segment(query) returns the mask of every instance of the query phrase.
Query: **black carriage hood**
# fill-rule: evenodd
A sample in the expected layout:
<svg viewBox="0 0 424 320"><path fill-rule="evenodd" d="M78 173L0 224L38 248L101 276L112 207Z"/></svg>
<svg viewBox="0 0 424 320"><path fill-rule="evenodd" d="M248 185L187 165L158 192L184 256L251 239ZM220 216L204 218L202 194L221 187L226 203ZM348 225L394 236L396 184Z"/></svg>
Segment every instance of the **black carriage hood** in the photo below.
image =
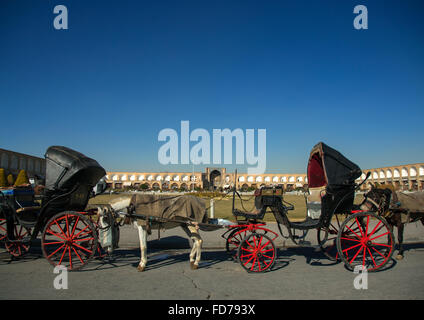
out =
<svg viewBox="0 0 424 320"><path fill-rule="evenodd" d="M356 179L361 176L362 172L359 166L354 163L342 155L341 153L322 142L320 142L313 147L309 158L307 171L308 177L308 182L310 187L319 187L325 185L348 185L353 184Z"/></svg>
<svg viewBox="0 0 424 320"><path fill-rule="evenodd" d="M45 153L46 163L46 189L50 190L59 189L68 189L73 187L78 183L93 187L100 179L106 175L104 168L100 166L97 161L69 148L62 146L50 146Z"/></svg>

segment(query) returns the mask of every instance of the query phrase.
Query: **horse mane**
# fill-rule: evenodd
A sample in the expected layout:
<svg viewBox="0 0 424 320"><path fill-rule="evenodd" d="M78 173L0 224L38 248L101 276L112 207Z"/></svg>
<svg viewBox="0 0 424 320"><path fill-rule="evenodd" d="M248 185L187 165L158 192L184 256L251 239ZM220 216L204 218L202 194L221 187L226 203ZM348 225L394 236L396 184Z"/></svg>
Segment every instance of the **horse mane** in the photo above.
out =
<svg viewBox="0 0 424 320"><path fill-rule="evenodd" d="M365 201L369 198L379 205L376 209L380 211L381 209L384 212L388 211L391 201L392 203L392 198L395 197L395 194L393 186L387 185L381 185L377 183L376 182L375 186L371 184L371 190L364 195L365 199Z"/></svg>

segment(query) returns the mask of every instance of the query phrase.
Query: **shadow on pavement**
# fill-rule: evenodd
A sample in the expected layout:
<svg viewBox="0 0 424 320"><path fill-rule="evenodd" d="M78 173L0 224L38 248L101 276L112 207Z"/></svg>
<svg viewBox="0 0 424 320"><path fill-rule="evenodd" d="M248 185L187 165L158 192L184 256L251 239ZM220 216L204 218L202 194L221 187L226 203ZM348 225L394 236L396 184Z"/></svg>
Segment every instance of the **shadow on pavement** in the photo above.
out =
<svg viewBox="0 0 424 320"><path fill-rule="evenodd" d="M178 263L184 263L189 264L189 257L191 241L186 238L175 236L164 238L160 240L153 240L148 242L148 262L146 270L153 270ZM298 259L306 259L305 263L315 267L329 267L340 263L343 268L343 263L330 260L319 250L313 247L289 247L289 248L277 248L277 257L273 266L270 271L282 269L286 267ZM139 248L122 249L117 248L111 256L107 256L103 258L96 257L88 263L89 264L77 272L84 272L98 270L104 270L132 266L136 270L140 260L140 252ZM28 253L19 258L11 257L4 248L0 249L0 265L10 265L14 264L32 262L39 259L44 259L39 242L36 241L31 247ZM203 269L208 269L220 263L233 260L235 264L240 264L235 260L223 249L204 249L199 267ZM404 256L407 257L408 251L417 250L424 250L424 243L403 243L404 251ZM385 271L394 268L397 263L403 263L402 260L396 260L397 248L392 258L385 267L376 271L377 272ZM46 266L50 266L48 262L46 261Z"/></svg>

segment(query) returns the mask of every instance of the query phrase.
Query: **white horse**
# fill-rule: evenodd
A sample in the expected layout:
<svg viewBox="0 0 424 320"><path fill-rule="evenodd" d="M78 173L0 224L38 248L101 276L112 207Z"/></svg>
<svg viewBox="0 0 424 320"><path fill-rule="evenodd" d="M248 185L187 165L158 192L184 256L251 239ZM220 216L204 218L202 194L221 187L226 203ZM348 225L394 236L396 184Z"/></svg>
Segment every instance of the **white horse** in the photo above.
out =
<svg viewBox="0 0 424 320"><path fill-rule="evenodd" d="M151 224L142 219L133 218L132 224L138 229L138 233L140 245L141 258L137 270L141 272L145 270L147 262L147 238L151 233L151 229L169 229L181 226L187 235L193 242L192 249L190 253L190 267L194 270L198 268L201 257L202 239L198 231L199 227L197 222L191 222L187 221L187 223L181 222L174 222L172 221L160 224L160 226L156 223ZM117 212L134 213L134 208L131 202L132 197L122 197L110 201L110 206Z"/></svg>
<svg viewBox="0 0 424 320"><path fill-rule="evenodd" d="M187 235L193 241L193 245L190 254L190 265L193 270L197 269L201 258L201 250L203 241L198 232L198 226L194 224L192 225L180 224L176 225L172 225L172 223L165 224L161 224L161 228L170 229L176 227L180 225ZM141 256L140 262L137 268L137 270L141 272L144 271L147 263L147 236L151 233L150 229L148 225L139 225L138 221L134 221L134 225L137 227L139 236ZM153 226L153 229L157 229L157 226Z"/></svg>

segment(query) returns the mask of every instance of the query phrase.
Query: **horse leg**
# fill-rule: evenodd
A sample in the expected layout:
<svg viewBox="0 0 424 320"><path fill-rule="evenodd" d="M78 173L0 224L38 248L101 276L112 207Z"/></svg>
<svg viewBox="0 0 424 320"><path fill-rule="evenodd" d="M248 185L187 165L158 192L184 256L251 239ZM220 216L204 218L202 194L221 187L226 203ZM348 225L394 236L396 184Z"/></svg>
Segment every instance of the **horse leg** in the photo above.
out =
<svg viewBox="0 0 424 320"><path fill-rule="evenodd" d="M191 249L190 256L190 265L193 270L198 269L198 267L201 257L201 248L203 240L201 238L196 227L194 226L189 226L183 225L182 227L183 229L186 233L188 237L190 237L193 242L192 251Z"/></svg>
<svg viewBox="0 0 424 320"><path fill-rule="evenodd" d="M138 230L140 244L140 248L141 256L140 262L137 268L138 271L140 272L144 271L147 263L147 232L144 226L141 226L136 223L138 222L135 222L136 226Z"/></svg>
<svg viewBox="0 0 424 320"><path fill-rule="evenodd" d="M396 257L397 260L402 260L403 258L403 254L404 250L402 245L403 241L404 225L401 221L398 221L397 225L398 233L398 239L399 247L398 254Z"/></svg>

